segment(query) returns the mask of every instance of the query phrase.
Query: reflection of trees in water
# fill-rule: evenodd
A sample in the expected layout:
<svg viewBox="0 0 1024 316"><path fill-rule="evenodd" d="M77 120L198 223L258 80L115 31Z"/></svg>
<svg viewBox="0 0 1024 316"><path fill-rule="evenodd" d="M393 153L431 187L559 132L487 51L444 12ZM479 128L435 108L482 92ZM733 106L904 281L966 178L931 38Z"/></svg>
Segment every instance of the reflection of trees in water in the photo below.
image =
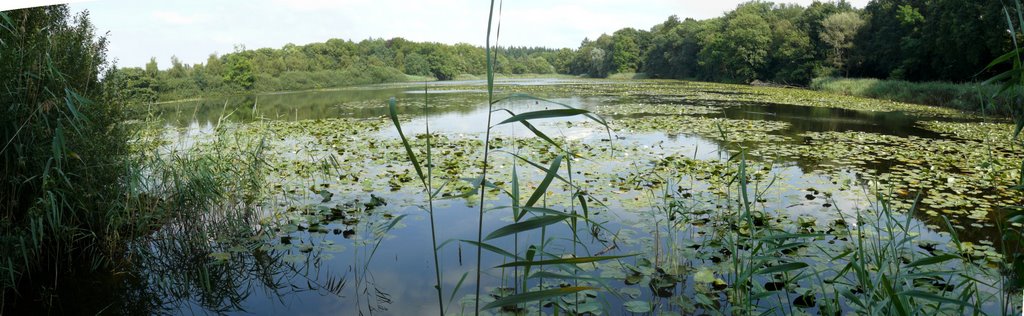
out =
<svg viewBox="0 0 1024 316"><path fill-rule="evenodd" d="M186 126L193 122L202 124L215 123L224 116L228 121L249 122L263 119L284 120L296 120L344 117L349 118L369 118L380 117L387 114L386 100L393 96L404 97L406 106L399 110L417 109L423 104L422 95L404 93L405 89L316 91L252 96L252 95L206 99L202 100L151 105L147 112L173 126ZM454 113L467 114L476 110L486 99L475 94L451 93L449 94L431 94L429 97L434 114ZM411 110L408 115L417 116L423 114L419 111Z"/></svg>
<svg viewBox="0 0 1024 316"><path fill-rule="evenodd" d="M196 235L191 223L175 221L155 232L147 242L138 244L132 253L137 259L129 273L137 277L124 288L122 305L126 313L155 313L198 309L202 312L248 312L246 301L257 292L264 297L256 300L288 305L297 295L309 292L354 300L359 315L384 312L392 302L390 294L377 287L370 265L372 250L363 254L357 249L351 264L343 271L337 271L324 256L324 249L303 252L294 248L279 250L267 246L265 233L245 222L224 222L208 226L213 229ZM211 260L212 255L231 253L229 260ZM303 257L287 258L292 252Z"/></svg>

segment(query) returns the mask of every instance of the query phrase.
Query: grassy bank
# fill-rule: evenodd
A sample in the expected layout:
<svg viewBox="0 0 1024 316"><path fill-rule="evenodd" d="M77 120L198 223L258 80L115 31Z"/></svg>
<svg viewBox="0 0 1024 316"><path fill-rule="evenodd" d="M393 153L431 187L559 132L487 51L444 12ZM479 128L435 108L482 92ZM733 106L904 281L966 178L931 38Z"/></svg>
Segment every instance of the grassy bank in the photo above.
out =
<svg viewBox="0 0 1024 316"><path fill-rule="evenodd" d="M860 79L827 77L814 79L811 83L810 87L815 90L848 95L943 107L974 112L984 112L991 115L1004 116L1014 115L1014 103L1012 95L1007 94L997 95L1000 87L993 85L986 85L975 83L966 83L960 84L944 82L911 82L898 80Z"/></svg>

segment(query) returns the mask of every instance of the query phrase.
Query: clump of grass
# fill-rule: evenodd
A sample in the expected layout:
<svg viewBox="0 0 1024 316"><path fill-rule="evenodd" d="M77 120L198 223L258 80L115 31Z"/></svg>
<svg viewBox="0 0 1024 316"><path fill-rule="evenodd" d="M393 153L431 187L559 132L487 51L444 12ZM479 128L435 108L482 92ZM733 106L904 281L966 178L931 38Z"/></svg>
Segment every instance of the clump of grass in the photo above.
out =
<svg viewBox="0 0 1024 316"><path fill-rule="evenodd" d="M110 265L112 256L121 250L123 240L135 234L132 215L124 204L128 133L121 123L124 117L122 100L106 92L98 77L106 68L106 38L97 37L86 13L73 15L66 5L0 12L0 83L4 88L0 90L0 118L0 169L3 175L0 181L0 282L3 298L0 306L11 306L23 295L29 295L33 287L53 287L59 284L59 275L72 270L90 270Z"/></svg>
<svg viewBox="0 0 1024 316"><path fill-rule="evenodd" d="M980 83L920 82L911 82L900 80L863 79L826 77L813 79L809 88L816 90L855 96L891 100L901 102L952 108L959 110L979 113L984 112L991 115L1004 116L1016 115L1015 106L1020 94L1015 91L1001 92L999 86L990 84Z"/></svg>

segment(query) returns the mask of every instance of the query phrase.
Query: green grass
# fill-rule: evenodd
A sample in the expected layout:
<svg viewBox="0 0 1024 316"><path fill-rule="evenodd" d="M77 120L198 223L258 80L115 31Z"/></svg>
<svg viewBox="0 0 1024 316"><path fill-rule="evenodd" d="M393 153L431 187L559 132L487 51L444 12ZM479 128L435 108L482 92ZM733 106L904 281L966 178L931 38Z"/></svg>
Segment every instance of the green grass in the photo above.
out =
<svg viewBox="0 0 1024 316"><path fill-rule="evenodd" d="M815 78L810 85L811 89L839 94L880 99L950 108L965 111L1008 117L1015 113L1017 106L1011 94L1000 94L1000 86L978 83L912 82L896 80L835 78Z"/></svg>
<svg viewBox="0 0 1024 316"><path fill-rule="evenodd" d="M127 172L127 141L130 132L120 123L125 116L123 104L117 95L104 90L97 78L105 64L106 39L94 37L93 28L85 16L73 17L66 5L0 12L0 74L0 83L5 87L0 94L0 169L3 175L0 181L0 281L3 297L0 306L8 306L8 301L35 286L54 286L56 274L74 270L90 270L110 265L114 254L122 250L124 237L133 235L133 216L123 202L125 195L124 177ZM48 53L58 50L60 54Z"/></svg>
<svg viewBox="0 0 1024 316"><path fill-rule="evenodd" d="M650 79L650 76L645 73L615 73L608 76L607 79Z"/></svg>

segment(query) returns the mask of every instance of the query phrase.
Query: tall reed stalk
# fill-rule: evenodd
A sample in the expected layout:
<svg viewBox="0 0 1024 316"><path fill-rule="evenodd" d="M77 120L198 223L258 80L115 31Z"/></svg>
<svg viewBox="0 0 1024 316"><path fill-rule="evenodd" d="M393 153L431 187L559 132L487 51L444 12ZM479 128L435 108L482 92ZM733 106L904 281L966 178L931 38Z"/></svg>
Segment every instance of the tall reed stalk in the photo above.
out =
<svg viewBox="0 0 1024 316"><path fill-rule="evenodd" d="M1024 148L1024 140L1020 136L1024 126L1024 97L1020 97L1024 91L1024 48L1019 41L1024 32L1024 3L1020 0L1002 1L1009 33L1014 49L995 59L988 65L987 70L1006 63L1011 65L1010 69L989 79L985 83L999 84L1001 88L998 93L990 95L993 105L1000 106L999 101L1004 101L1001 107L1009 108L1016 124L1013 134L1012 142L1019 142ZM1001 284L1007 289L1021 290L1024 297L1024 228L1024 202L1021 205L1007 211L1004 216L1006 223L998 223L1002 231L1001 244L1003 252L1007 257L1002 263L1002 269L1006 277ZM1021 178L1013 189L1024 191L1024 159L1022 159L1020 167ZM1004 301L1009 301L1010 296L1008 292L1004 297Z"/></svg>
<svg viewBox="0 0 1024 316"><path fill-rule="evenodd" d="M495 1L491 1L488 21L486 46L488 101L487 105L488 115L484 137L479 177L472 181L478 195L476 240L462 240L476 247L474 313L497 307L517 308L522 304L580 292L593 288L582 286L573 286L565 288L543 289L543 283L537 283L541 290L530 291L530 280L554 275L543 271L531 274L532 268L550 265L562 265L579 269L575 265L618 258L623 256L578 256L577 247L580 243L577 232L580 221L599 228L600 225L590 220L582 190L574 183L569 170L568 180L559 175L560 166L565 159L573 159L575 154L567 150L559 143L535 127L529 120L553 118L562 118L581 115L602 125L607 129L607 123L588 111L574 108L564 104L526 95L513 95L502 98L496 98L494 76L496 52L491 42L492 27L496 24L494 18ZM493 129L504 124L521 124L546 144L556 147L558 153L547 167L514 153L509 154L513 160L512 181L513 189L501 191L512 199L510 207L513 211L513 223L497 229L484 236L485 203L489 189L498 189L490 179L492 156L491 142ZM513 293L501 297L485 306L481 306L483 278L483 250L488 250L512 260L496 267L500 269L513 268ZM566 223L570 229L573 253L568 258L538 259L551 256L543 251L547 242L546 227L557 223ZM432 166L429 149L431 136L428 130L428 169L425 177L415 153L400 126L393 97L390 106L391 119L397 128L408 158L427 190L428 212L433 213L432 203L435 193L429 180ZM531 165L544 174L542 181L523 205L520 199L518 171L517 167L518 161ZM568 185L569 205L565 211L536 206L545 197L549 187L556 179ZM517 113L507 109L497 109L496 105L502 102L516 99L550 103L563 108ZM542 236L538 246L528 246L524 258L519 255L519 233L541 228ZM512 235L514 244L512 252L490 245L486 241ZM495 125L493 117L496 112L506 112L511 116ZM435 271L440 288L440 262L435 258ZM577 274L573 273L558 277L579 281ZM584 211L582 216L578 213L576 200ZM432 229L436 255L436 232ZM448 309L440 307L442 313ZM439 296L443 292L438 288Z"/></svg>
<svg viewBox="0 0 1024 316"><path fill-rule="evenodd" d="M479 246L483 241L484 200L485 200L487 186L483 184L487 178L487 173L489 166L490 142L491 136L494 101L494 59L491 52L492 48L491 43L491 31L494 15L494 7L495 1L491 0L489 5L488 22L485 43L485 47L487 74L488 107L487 122L483 148L484 152L481 168L478 218L477 237L475 298L474 305L475 315L479 315L480 309L480 299L482 264L482 247Z"/></svg>

